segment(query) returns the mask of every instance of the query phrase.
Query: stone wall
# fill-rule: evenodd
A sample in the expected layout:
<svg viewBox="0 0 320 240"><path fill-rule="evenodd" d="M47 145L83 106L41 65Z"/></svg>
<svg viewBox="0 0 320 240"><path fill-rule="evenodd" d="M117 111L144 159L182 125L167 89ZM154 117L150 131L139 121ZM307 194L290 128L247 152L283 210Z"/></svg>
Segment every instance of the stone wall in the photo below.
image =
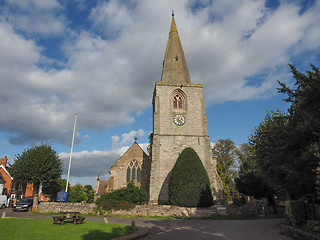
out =
<svg viewBox="0 0 320 240"><path fill-rule="evenodd" d="M49 212L65 212L70 211L79 212L83 214L93 213L91 212L93 212L95 207L96 207L95 203L75 203L55 202L41 202L39 203L37 211L42 213Z"/></svg>
<svg viewBox="0 0 320 240"><path fill-rule="evenodd" d="M216 205L206 208L193 208L181 207L169 205L139 205L132 209L128 211L124 210L120 210L108 212L108 214L130 215L157 216L164 216L187 217L205 217L221 215L226 216L265 216L264 209L263 205L257 204L249 204L240 206L226 205ZM75 211L79 212L83 214L93 213L96 206L94 203L80 203L46 202L41 202L38 207L38 212L52 212L71 211Z"/></svg>

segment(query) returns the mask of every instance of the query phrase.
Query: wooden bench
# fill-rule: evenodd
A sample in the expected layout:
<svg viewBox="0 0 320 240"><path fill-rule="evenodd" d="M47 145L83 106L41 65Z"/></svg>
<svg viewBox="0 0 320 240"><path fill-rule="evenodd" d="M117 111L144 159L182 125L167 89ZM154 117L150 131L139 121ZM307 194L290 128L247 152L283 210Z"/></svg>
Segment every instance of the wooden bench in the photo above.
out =
<svg viewBox="0 0 320 240"><path fill-rule="evenodd" d="M53 224L65 225L64 224L64 220L67 219L63 216L57 215L56 216L52 216L53 220Z"/></svg>
<svg viewBox="0 0 320 240"><path fill-rule="evenodd" d="M83 224L85 219L85 217L79 216L77 212L75 215L70 215L68 212L67 216L64 212L62 215L58 215L52 216L53 220L53 224L65 225L64 224L66 219L67 220L72 220L74 224L74 225L79 224Z"/></svg>
<svg viewBox="0 0 320 240"><path fill-rule="evenodd" d="M73 223L76 225L77 224L83 224L85 219L85 217L79 216L78 217L74 217L73 219Z"/></svg>

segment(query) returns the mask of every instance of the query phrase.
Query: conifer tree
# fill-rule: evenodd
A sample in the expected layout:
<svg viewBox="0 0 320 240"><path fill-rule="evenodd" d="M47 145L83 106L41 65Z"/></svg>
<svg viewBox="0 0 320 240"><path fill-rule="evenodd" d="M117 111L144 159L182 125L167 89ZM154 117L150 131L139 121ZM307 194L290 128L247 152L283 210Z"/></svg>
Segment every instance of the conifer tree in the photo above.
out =
<svg viewBox="0 0 320 240"><path fill-rule="evenodd" d="M175 205L189 207L205 207L213 205L213 199L208 175L197 153L191 148L185 148L179 156L172 170L169 183L169 200L170 204Z"/></svg>

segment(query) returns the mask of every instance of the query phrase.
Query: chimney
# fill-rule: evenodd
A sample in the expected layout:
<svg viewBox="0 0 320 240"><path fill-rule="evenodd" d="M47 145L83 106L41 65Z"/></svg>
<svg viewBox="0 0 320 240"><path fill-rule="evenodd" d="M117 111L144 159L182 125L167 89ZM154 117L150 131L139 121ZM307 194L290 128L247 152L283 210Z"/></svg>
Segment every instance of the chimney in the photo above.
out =
<svg viewBox="0 0 320 240"><path fill-rule="evenodd" d="M0 163L0 165L4 165L2 166L6 167L7 161L7 159L8 161L7 156L3 157L5 158L1 158Z"/></svg>

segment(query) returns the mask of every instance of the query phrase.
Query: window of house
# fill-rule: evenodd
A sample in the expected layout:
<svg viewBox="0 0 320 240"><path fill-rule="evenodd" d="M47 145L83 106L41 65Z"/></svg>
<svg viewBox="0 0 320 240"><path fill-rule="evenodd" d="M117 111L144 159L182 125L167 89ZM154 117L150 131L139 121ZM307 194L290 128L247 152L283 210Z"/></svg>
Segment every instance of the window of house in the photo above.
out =
<svg viewBox="0 0 320 240"><path fill-rule="evenodd" d="M128 165L127 170L127 174L126 178L127 182L133 181L136 182L141 182L141 170L139 164L136 160L132 160Z"/></svg>

